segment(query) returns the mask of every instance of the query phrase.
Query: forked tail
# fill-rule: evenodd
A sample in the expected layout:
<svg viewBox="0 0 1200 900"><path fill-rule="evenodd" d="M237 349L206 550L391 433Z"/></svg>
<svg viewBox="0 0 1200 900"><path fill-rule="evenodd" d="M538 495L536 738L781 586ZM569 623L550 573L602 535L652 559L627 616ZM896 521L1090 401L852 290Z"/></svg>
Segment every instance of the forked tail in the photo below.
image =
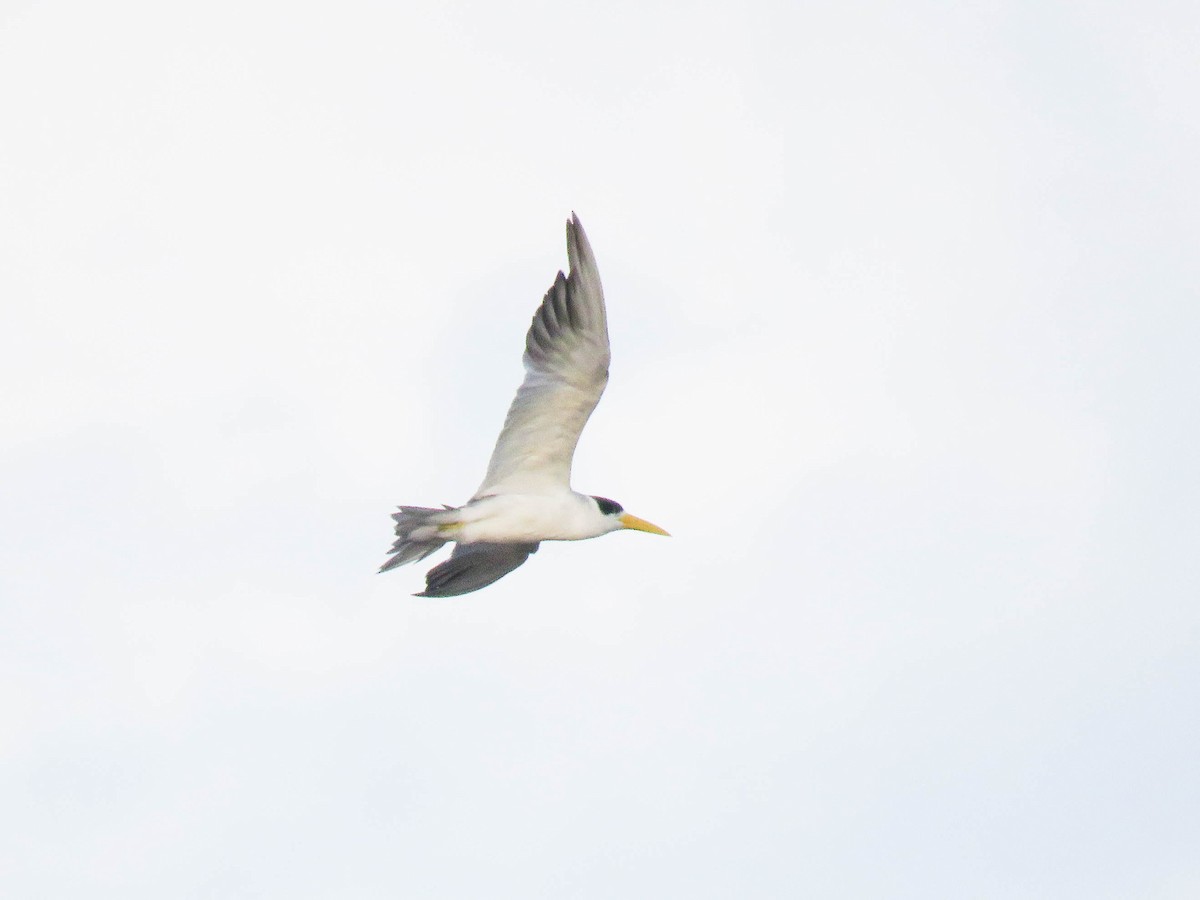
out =
<svg viewBox="0 0 1200 900"><path fill-rule="evenodd" d="M423 559L439 549L447 541L436 536L438 526L446 523L448 511L453 513L454 507L447 507L440 509L406 506L402 506L391 516L395 521L395 533L397 537L390 551L392 557L380 568L380 572Z"/></svg>

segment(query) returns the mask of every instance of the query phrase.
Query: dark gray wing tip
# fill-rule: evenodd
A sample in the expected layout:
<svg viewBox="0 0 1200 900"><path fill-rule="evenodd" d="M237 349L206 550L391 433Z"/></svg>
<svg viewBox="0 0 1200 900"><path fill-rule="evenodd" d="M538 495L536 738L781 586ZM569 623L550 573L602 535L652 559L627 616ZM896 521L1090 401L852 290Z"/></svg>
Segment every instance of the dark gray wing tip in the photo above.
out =
<svg viewBox="0 0 1200 900"><path fill-rule="evenodd" d="M570 268L573 275L577 275L581 263L595 267L594 255L591 250L590 243L580 220L573 212L566 224L566 233Z"/></svg>
<svg viewBox="0 0 1200 900"><path fill-rule="evenodd" d="M553 352L556 338L568 330L583 334L590 333L607 347L607 324L602 290L594 256L579 219L574 212L567 222L568 275L560 270L533 317L526 339L526 350L535 361L540 361Z"/></svg>
<svg viewBox="0 0 1200 900"><path fill-rule="evenodd" d="M580 313L576 310L577 302L573 297L573 287L564 273L560 271L531 320L531 324L526 337L526 350L534 360L541 359L554 352L556 339L564 330L579 329L583 323Z"/></svg>

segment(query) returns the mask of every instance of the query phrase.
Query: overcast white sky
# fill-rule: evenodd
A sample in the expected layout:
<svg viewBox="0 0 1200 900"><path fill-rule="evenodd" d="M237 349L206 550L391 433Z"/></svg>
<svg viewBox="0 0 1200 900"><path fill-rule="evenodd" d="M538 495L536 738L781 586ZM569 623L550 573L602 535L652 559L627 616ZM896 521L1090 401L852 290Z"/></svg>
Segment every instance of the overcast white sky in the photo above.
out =
<svg viewBox="0 0 1200 900"><path fill-rule="evenodd" d="M15 1L0 9L0 894L16 898L1192 898L1200 896L1200 361L1200 12L1190 3L378 3ZM586 225L606 284L614 352L611 384L576 457L575 483L672 530L670 541L632 533L544 548L528 565L483 592L449 601L418 600L422 567L380 575L395 503L462 503L477 484L515 386L527 320L566 257L562 222L575 209Z"/></svg>

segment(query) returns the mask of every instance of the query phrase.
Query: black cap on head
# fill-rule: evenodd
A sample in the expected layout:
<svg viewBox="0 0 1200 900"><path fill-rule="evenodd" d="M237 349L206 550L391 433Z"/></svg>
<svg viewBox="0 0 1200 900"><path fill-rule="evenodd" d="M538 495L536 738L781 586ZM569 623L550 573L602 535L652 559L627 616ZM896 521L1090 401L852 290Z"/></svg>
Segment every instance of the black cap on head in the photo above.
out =
<svg viewBox="0 0 1200 900"><path fill-rule="evenodd" d="M613 515L623 513L623 507L618 503L608 498L593 496L602 514L607 515Z"/></svg>

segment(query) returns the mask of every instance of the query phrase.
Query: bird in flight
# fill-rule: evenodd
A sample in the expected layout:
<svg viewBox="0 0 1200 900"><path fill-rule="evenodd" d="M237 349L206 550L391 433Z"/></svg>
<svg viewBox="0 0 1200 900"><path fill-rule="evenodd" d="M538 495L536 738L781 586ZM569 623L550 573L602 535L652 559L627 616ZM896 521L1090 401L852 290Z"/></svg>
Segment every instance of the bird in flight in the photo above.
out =
<svg viewBox="0 0 1200 900"><path fill-rule="evenodd" d="M596 261L579 219L573 214L566 224L569 276L560 271L535 314L527 334L523 359L526 375L510 407L482 484L468 503L460 507L433 508L402 506L394 514L396 539L380 572L423 559L448 542L456 542L451 556L426 574L426 589L415 596L446 597L470 593L491 584L523 564L544 540L585 540L624 528L667 536L667 531L628 513L615 500L577 493L569 487L572 458L582 430L606 387L610 357L605 305Z"/></svg>

